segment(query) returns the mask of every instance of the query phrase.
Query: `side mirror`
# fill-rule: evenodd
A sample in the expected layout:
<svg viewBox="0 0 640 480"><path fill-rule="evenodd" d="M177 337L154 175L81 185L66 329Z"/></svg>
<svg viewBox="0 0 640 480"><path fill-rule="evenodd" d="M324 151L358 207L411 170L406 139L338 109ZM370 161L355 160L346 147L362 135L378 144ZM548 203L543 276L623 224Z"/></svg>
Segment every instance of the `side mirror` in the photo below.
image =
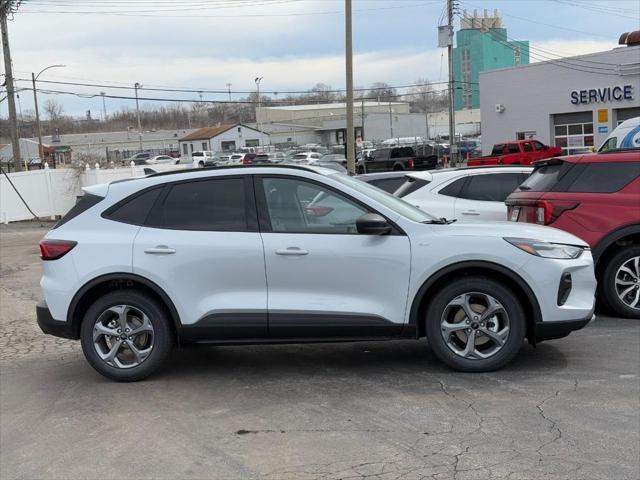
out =
<svg viewBox="0 0 640 480"><path fill-rule="evenodd" d="M384 235L391 232L392 228L384 217L378 214L368 213L363 215L356 220L356 226L358 234L377 235Z"/></svg>

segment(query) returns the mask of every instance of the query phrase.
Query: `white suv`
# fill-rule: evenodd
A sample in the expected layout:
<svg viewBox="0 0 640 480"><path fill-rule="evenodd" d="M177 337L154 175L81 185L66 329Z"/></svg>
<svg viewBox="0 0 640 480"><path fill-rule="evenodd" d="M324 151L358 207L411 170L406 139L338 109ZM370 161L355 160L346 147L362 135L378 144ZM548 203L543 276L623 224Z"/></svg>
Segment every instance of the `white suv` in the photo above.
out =
<svg viewBox="0 0 640 480"><path fill-rule="evenodd" d="M142 379L158 368L176 343L203 342L221 344L365 340L427 337L435 354L448 365L462 371L486 371L502 367L516 355L525 337L531 343L565 336L592 320L596 284L591 253L585 242L563 231L535 225L510 223L478 224L452 224L438 219L381 190L333 170L311 167L257 166L168 172L86 188L81 200L40 243L43 265L42 288L45 300L37 306L38 323L45 333L80 340L87 360L100 373L115 380L128 381Z"/></svg>
<svg viewBox="0 0 640 480"><path fill-rule="evenodd" d="M525 166L498 166L494 167L470 167L406 173L407 181L394 192L395 195L437 217L454 218L461 222L480 221L507 221L507 208L504 202L509 194L513 192L533 171L533 167Z"/></svg>

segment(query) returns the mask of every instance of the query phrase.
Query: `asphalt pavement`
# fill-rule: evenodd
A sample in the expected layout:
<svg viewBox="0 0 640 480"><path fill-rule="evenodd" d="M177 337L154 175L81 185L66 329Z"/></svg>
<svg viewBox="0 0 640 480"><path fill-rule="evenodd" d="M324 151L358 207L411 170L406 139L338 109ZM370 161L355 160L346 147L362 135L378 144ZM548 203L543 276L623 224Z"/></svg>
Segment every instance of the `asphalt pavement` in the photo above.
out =
<svg viewBox="0 0 640 480"><path fill-rule="evenodd" d="M40 270L37 243L46 229L31 224L0 227L0 479L320 479L589 479L640 479L640 321L600 317L584 330L534 348L524 344L518 358L502 371L483 374L460 374L447 369L437 361L424 340L343 344L192 348L175 351L165 369L144 382L122 385L104 379L85 362L77 343L42 335L35 322L35 302L38 298Z"/></svg>

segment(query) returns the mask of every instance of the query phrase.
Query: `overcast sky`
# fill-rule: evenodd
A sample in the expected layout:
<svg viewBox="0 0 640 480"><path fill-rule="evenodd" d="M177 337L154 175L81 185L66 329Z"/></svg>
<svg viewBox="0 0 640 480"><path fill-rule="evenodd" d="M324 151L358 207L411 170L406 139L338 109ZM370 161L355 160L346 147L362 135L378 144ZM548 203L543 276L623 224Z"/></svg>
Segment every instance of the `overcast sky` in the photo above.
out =
<svg viewBox="0 0 640 480"><path fill-rule="evenodd" d="M63 64L67 67L47 71L39 78L46 80L131 85L137 81L145 86L164 86L226 91L226 83L232 83L233 98L244 96L241 92L255 89L254 77L263 76L262 91L305 90L320 82L344 88L344 0L26 0L9 26L15 77L23 79L51 64ZM437 48L437 26L441 22L445 0L354 0L354 79L356 86L368 86L377 80L396 85L410 84L419 77L433 82L447 81L446 51ZM640 2L633 0L460 0L460 9L499 9L510 38L531 41L532 56L572 55L615 48L620 33L640 28ZM51 97L63 103L66 113L79 114L91 109L95 117L100 117L102 100L41 94L42 102ZM130 95L134 92L104 88L39 84L41 88L96 94L101 91L118 95ZM107 111L136 105L134 101L107 98ZM199 95L141 91L141 96L195 98ZM23 91L20 96L20 106L23 111L33 108L31 91ZM227 99L227 95L204 94L205 99ZM0 104L0 116L8 115L5 101ZM29 87L27 83L19 82L18 87Z"/></svg>

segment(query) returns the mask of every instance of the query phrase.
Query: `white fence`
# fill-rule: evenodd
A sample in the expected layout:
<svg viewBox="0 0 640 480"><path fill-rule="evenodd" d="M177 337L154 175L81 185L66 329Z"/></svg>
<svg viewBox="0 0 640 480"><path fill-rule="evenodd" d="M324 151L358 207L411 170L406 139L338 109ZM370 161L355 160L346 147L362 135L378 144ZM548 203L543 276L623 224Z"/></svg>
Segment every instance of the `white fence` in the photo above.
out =
<svg viewBox="0 0 640 480"><path fill-rule="evenodd" d="M164 171L178 169L191 168L191 165L170 165L136 166L104 169L87 167L83 170L69 169L51 169L45 164L45 169L10 173L8 175L14 185L34 213L41 218L53 218L64 215L75 203L77 196L82 194L82 187L121 179L144 176L144 168L151 168L156 171ZM5 176L0 174L0 220L4 223L32 219L33 217Z"/></svg>

